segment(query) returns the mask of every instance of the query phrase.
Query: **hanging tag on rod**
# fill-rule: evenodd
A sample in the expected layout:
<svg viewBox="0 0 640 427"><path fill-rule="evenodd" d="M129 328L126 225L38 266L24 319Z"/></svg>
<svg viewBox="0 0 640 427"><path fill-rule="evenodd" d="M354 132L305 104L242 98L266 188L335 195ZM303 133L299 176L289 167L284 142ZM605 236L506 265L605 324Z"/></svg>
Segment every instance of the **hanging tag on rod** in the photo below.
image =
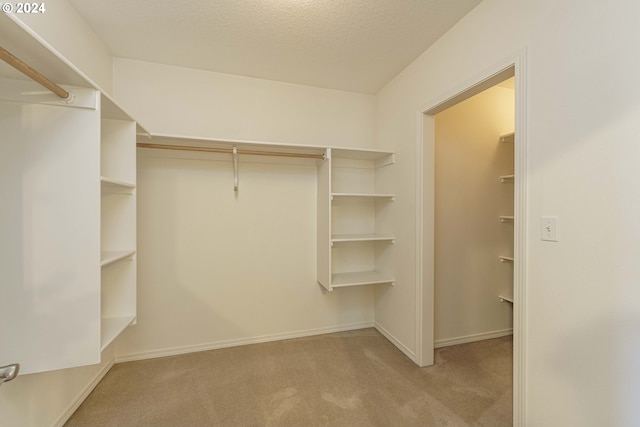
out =
<svg viewBox="0 0 640 427"><path fill-rule="evenodd" d="M232 150L233 156L233 160L234 180L234 192L238 192L238 177L237 156L237 147L233 145L233 152Z"/></svg>

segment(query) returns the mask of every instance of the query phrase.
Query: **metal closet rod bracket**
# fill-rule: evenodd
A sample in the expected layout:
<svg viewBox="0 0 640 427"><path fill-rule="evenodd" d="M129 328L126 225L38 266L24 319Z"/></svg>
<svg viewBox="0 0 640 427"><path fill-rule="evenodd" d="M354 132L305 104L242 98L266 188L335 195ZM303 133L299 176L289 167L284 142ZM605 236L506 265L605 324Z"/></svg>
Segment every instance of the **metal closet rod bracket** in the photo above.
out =
<svg viewBox="0 0 640 427"><path fill-rule="evenodd" d="M234 181L234 192L238 192L238 164L237 159L238 155L237 148L236 146L233 146L232 151L233 157L233 161Z"/></svg>
<svg viewBox="0 0 640 427"><path fill-rule="evenodd" d="M0 385L11 380L15 379L18 374L19 370L19 364L12 364L0 368Z"/></svg>

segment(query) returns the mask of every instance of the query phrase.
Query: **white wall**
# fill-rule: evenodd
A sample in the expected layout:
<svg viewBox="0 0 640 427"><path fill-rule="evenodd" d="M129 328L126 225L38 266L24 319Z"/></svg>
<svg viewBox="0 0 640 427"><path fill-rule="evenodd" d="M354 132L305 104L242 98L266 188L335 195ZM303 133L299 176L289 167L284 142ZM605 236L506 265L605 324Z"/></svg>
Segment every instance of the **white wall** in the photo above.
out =
<svg viewBox="0 0 640 427"><path fill-rule="evenodd" d="M373 96L285 83L116 58L114 62L114 95L124 108L155 133L234 139L269 141L297 144L357 147L371 147L374 142L375 100Z"/></svg>
<svg viewBox="0 0 640 427"><path fill-rule="evenodd" d="M526 138L528 145L528 249L526 351L526 426L601 425L630 426L640 424L639 391L640 377L640 312L639 308L640 247L638 217L640 213L640 149L636 139L640 128L640 86L640 60L628 49L640 36L637 18L640 13L640 3L628 1L535 1L485 0L380 92L378 100L378 146L397 148L397 175L398 200L407 197L414 201L416 128L419 111L431 103L523 49L527 48L526 117ZM396 219L400 228L396 250L408 273L398 280L396 287L377 297L376 321L409 347L415 349L415 316L413 310L415 291L413 222L406 219L414 207L407 201L406 217ZM560 219L560 243L540 241L540 216L557 215Z"/></svg>
<svg viewBox="0 0 640 427"><path fill-rule="evenodd" d="M498 176L514 173L513 143L499 143L499 136L514 131L514 89L495 86L440 113L435 116L435 264L434 280L435 308L434 335L436 346L447 345L508 334L512 326L512 306L499 301L498 295L513 296L513 266L509 263L499 263L499 255L513 257L513 222L503 224L497 219L501 215L513 215L513 183L500 183Z"/></svg>
<svg viewBox="0 0 640 427"><path fill-rule="evenodd" d="M130 359L352 328L371 326L374 318L373 289L365 287L324 292L316 280L316 161L294 160L267 161L261 157L241 158L239 165L240 191L234 195L232 164L228 155L185 155L139 149L138 178L138 324L126 331L117 343L116 354L119 359ZM154 132L235 139L267 140L292 143L362 147L373 144L374 97L370 96L120 59L115 60L115 97L128 111L145 122Z"/></svg>

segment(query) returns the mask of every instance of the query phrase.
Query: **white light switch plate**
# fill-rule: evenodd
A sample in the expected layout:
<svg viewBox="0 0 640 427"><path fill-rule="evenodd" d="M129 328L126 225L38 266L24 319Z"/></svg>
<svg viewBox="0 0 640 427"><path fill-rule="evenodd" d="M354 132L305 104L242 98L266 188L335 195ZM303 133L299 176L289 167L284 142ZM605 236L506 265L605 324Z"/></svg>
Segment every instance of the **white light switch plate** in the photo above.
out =
<svg viewBox="0 0 640 427"><path fill-rule="evenodd" d="M541 218L541 240L546 241L552 241L557 242L559 241L558 224L558 217L546 216Z"/></svg>

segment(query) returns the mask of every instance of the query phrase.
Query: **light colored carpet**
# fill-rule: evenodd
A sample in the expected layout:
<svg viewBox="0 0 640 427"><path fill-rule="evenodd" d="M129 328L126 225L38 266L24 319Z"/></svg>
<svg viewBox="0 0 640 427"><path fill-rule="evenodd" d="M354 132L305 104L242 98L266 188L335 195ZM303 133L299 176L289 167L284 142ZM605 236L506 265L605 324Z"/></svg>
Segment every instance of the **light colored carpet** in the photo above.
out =
<svg viewBox="0 0 640 427"><path fill-rule="evenodd" d="M252 426L476 426L499 427L512 425L512 338L508 337L443 348L436 351L436 365L420 369L373 328L355 331L216 350L115 365L67 423L66 427L89 426L145 427Z"/></svg>

